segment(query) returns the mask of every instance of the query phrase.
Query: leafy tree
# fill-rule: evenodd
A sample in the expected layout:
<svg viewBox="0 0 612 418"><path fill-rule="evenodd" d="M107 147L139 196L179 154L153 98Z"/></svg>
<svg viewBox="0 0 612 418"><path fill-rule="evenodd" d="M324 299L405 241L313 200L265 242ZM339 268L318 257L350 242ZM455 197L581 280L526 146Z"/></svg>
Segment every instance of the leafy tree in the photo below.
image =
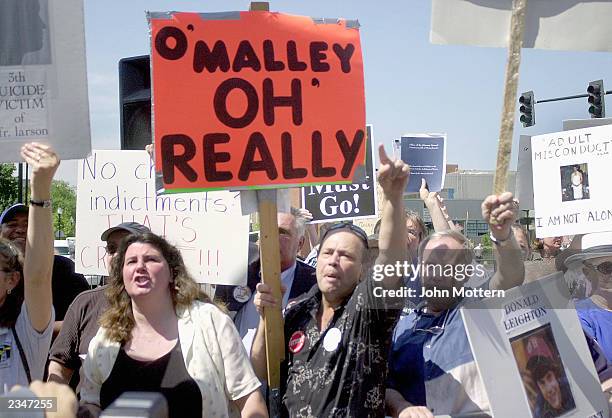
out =
<svg viewBox="0 0 612 418"><path fill-rule="evenodd" d="M14 176L15 168L14 164L0 164L0 211L18 201L18 179Z"/></svg>
<svg viewBox="0 0 612 418"><path fill-rule="evenodd" d="M53 209L54 229L57 233L62 232L64 237L74 236L75 232L76 206L76 191L68 182L57 180L52 181L51 193L51 197L53 204ZM61 217L58 213L60 207L62 211Z"/></svg>

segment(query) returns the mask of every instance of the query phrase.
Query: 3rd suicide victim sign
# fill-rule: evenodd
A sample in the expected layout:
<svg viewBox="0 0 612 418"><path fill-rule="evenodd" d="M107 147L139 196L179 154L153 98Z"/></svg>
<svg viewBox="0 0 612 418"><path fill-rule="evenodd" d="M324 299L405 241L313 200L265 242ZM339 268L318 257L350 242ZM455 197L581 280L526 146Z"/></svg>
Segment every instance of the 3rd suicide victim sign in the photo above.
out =
<svg viewBox="0 0 612 418"><path fill-rule="evenodd" d="M156 168L163 176L164 187L169 192L188 189L210 189L252 187L285 187L289 185L351 182L355 168L365 161L365 113L363 63L357 21L319 19L258 11L254 12L200 13L150 13L152 74Z"/></svg>
<svg viewBox="0 0 612 418"><path fill-rule="evenodd" d="M610 194L610 164L612 160L612 125L601 126L540 135L531 137L536 235L540 237L560 236L612 230L612 194Z"/></svg>

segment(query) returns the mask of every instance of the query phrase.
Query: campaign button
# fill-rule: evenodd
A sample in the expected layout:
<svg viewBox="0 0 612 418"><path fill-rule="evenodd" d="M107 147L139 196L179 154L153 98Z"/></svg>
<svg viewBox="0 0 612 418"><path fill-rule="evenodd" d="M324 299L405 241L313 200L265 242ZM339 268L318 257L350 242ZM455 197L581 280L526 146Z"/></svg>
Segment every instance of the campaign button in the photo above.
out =
<svg viewBox="0 0 612 418"><path fill-rule="evenodd" d="M342 337L341 331L335 327L328 330L324 339L323 344L325 350L329 352L335 351L339 345L341 341Z"/></svg>
<svg viewBox="0 0 612 418"><path fill-rule="evenodd" d="M240 303L243 303L247 302L250 298L252 293L249 287L247 286L236 286L233 291L233 296L236 301Z"/></svg>
<svg viewBox="0 0 612 418"><path fill-rule="evenodd" d="M304 346L306 338L305 335L306 334L302 331L297 331L292 334L288 344L288 348L290 352L295 354L301 351Z"/></svg>

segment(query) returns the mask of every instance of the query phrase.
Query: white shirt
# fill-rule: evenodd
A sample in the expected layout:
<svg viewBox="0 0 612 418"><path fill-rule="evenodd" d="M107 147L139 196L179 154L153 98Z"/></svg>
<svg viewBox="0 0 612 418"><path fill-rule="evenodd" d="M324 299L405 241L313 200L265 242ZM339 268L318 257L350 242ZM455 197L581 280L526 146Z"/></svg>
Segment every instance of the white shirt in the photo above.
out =
<svg viewBox="0 0 612 418"><path fill-rule="evenodd" d="M239 338L233 323L229 317L218 308L210 303L194 302L189 308L177 313L178 319L179 340L183 357L188 373L197 383L202 395L202 417L240 417L239 412L233 401L251 393L261 386L244 349L239 343ZM111 373L120 348L120 343L107 339L105 329L101 327L89 345L88 354L83 365L85 379L81 391L81 398L83 402L100 406L100 388Z"/></svg>
<svg viewBox="0 0 612 418"><path fill-rule="evenodd" d="M583 197L582 189L582 185L572 185L573 191L573 196L575 200L582 199Z"/></svg>
<svg viewBox="0 0 612 418"><path fill-rule="evenodd" d="M234 321L247 353L250 353L251 348L259 323L260 317L254 304L254 299L255 293L253 293L248 301L237 313ZM283 296L282 305L283 310L287 305L292 284L294 279L296 267L296 262L290 267L282 272L281 273L281 282L287 289Z"/></svg>
<svg viewBox="0 0 612 418"><path fill-rule="evenodd" d="M25 357L28 363L32 380L42 380L51 342L54 319L54 313L53 309L49 323L41 334L32 327L27 311L26 303L23 301L20 313L15 324L15 329L24 351ZM13 338L13 334L10 328L0 327L0 395L17 384L25 386L29 385L25 371L17 345Z"/></svg>

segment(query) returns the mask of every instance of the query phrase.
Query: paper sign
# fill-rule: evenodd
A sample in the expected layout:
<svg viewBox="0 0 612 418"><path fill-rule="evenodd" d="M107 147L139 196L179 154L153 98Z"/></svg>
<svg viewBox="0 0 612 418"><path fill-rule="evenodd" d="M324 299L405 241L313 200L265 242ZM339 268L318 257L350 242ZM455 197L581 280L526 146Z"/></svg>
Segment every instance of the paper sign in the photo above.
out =
<svg viewBox="0 0 612 418"><path fill-rule="evenodd" d="M612 230L612 196L610 192L610 167L612 147L612 125L567 131L535 136L531 139L536 236L540 238L545 237L571 235Z"/></svg>
<svg viewBox="0 0 612 418"><path fill-rule="evenodd" d="M87 274L108 274L104 260L106 244L99 239L103 231L122 222L134 221L149 227L154 233L163 236L180 249L186 265L193 278L202 283L245 285L246 279L249 217L241 215L239 192L210 192L156 196L154 182L154 164L145 151L94 151L90 157L80 161L78 166L76 267L77 271Z"/></svg>
<svg viewBox="0 0 612 418"><path fill-rule="evenodd" d="M150 14L154 132L157 169L162 173L166 190L270 187L352 181L356 167L365 160L365 113L363 68L358 26L356 21L317 19L266 12L234 12L211 14L167 12Z"/></svg>
<svg viewBox="0 0 612 418"><path fill-rule="evenodd" d="M492 416L507 417L608 417L608 406L604 399L598 377L573 303L562 275L555 275L506 291L504 298L492 298L479 301L470 301L461 311L471 348L489 400Z"/></svg>
<svg viewBox="0 0 612 418"><path fill-rule="evenodd" d="M375 175L373 167L372 127L367 125L367 153L366 164L359 167L360 174L355 177L363 180L347 185L326 185L308 186L302 188L302 207L310 212L313 216L312 223L316 223L352 219L359 219L376 217L378 208Z"/></svg>
<svg viewBox="0 0 612 418"><path fill-rule="evenodd" d="M2 0L0 4L0 146L2 150L0 162L21 162L20 149L24 143L35 141L51 144L62 159L82 158L88 154L91 148L87 88L82 0Z"/></svg>
<svg viewBox="0 0 612 418"><path fill-rule="evenodd" d="M403 135L400 140L401 154L401 159L410 166L410 177L406 189L406 193L411 193L418 192L421 186L422 178L426 180L428 188L430 192L439 192L443 188L446 166L446 158L445 149L446 135L442 134L410 134L408 135Z"/></svg>
<svg viewBox="0 0 612 418"><path fill-rule="evenodd" d="M528 0L527 6L523 47L544 49L594 51L612 51L612 27L609 23L609 19L612 14L612 3L607 1L563 0ZM513 0L432 0L432 25L430 39L433 44L455 44L497 47L508 47L508 35Z"/></svg>

